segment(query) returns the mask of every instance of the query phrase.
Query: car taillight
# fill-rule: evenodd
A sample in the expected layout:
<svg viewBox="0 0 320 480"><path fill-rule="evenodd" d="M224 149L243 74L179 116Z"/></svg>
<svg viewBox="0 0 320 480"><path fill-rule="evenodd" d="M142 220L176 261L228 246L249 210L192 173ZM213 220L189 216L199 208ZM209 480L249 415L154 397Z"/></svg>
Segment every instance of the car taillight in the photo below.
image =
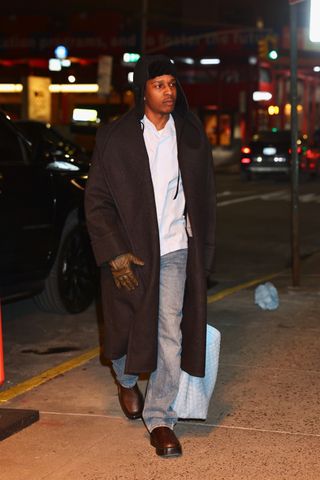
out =
<svg viewBox="0 0 320 480"><path fill-rule="evenodd" d="M247 157L243 157L242 159L241 157L241 163L243 164L247 164L251 163L251 159Z"/></svg>
<svg viewBox="0 0 320 480"><path fill-rule="evenodd" d="M244 154L250 154L251 152L251 148L247 146L245 146L241 148L241 152Z"/></svg>

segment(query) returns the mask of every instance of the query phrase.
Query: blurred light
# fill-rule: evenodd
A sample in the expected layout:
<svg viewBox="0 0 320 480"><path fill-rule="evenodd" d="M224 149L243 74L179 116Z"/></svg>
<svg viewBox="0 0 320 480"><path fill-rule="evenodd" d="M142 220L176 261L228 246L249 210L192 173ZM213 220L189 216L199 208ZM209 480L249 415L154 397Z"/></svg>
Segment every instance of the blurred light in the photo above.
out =
<svg viewBox="0 0 320 480"><path fill-rule="evenodd" d="M267 156L274 155L275 155L277 151L278 150L274 147L264 147L262 151L264 155L269 155Z"/></svg>
<svg viewBox="0 0 320 480"><path fill-rule="evenodd" d="M268 57L272 60L276 60L278 58L278 54L276 50L272 50L268 53Z"/></svg>
<svg viewBox="0 0 320 480"><path fill-rule="evenodd" d="M63 67L67 67L67 68L71 66L71 60L69 59L62 59L61 62L61 66Z"/></svg>
<svg viewBox="0 0 320 480"><path fill-rule="evenodd" d="M76 81L76 77L74 75L70 75L68 76L68 80L70 83L74 83Z"/></svg>
<svg viewBox="0 0 320 480"><path fill-rule="evenodd" d="M264 27L264 20L260 17L258 17L256 23L256 27L259 29L263 29Z"/></svg>
<svg viewBox="0 0 320 480"><path fill-rule="evenodd" d="M285 115L290 115L291 113L291 104L287 103L284 107L284 111ZM297 107L297 112L300 113L303 111L303 106L300 104L298 104Z"/></svg>
<svg viewBox="0 0 320 480"><path fill-rule="evenodd" d="M128 75L128 81L129 83L133 83L134 72L129 72Z"/></svg>
<svg viewBox="0 0 320 480"><path fill-rule="evenodd" d="M246 157L245 157L241 159L241 163L243 164L247 164L251 163L251 159Z"/></svg>
<svg viewBox="0 0 320 480"><path fill-rule="evenodd" d="M139 60L140 56L139 54L135 53L124 53L123 58L123 62L126 63L135 63Z"/></svg>
<svg viewBox="0 0 320 480"><path fill-rule="evenodd" d="M257 91L253 92L253 100L256 101L266 101L271 100L272 96L273 95L269 92L265 91Z"/></svg>
<svg viewBox="0 0 320 480"><path fill-rule="evenodd" d="M76 92L81 93L94 93L98 92L99 89L98 84L71 84L73 85L67 84L51 84L49 87L50 92L53 93L72 93Z"/></svg>
<svg viewBox="0 0 320 480"><path fill-rule="evenodd" d="M94 122L96 122L98 113L98 111L94 109L74 108L76 109L73 109L72 119L75 121Z"/></svg>
<svg viewBox="0 0 320 480"><path fill-rule="evenodd" d="M280 110L278 106L272 105L271 104L268 108L268 114L271 115L277 115L279 114L279 110Z"/></svg>
<svg viewBox="0 0 320 480"><path fill-rule="evenodd" d="M255 56L250 56L248 59L248 63L251 65L256 65L257 63L257 57Z"/></svg>
<svg viewBox="0 0 320 480"><path fill-rule="evenodd" d="M315 66L313 69L314 72L320 72L320 66Z"/></svg>
<svg viewBox="0 0 320 480"><path fill-rule="evenodd" d="M184 63L186 64L193 65L195 62L193 58L189 57L177 57L175 58L176 62Z"/></svg>
<svg viewBox="0 0 320 480"><path fill-rule="evenodd" d="M317 159L320 158L320 153L316 151L314 151L310 149L309 148L306 152L306 157L311 160Z"/></svg>
<svg viewBox="0 0 320 480"><path fill-rule="evenodd" d="M251 148L247 146L245 146L241 148L241 152L245 154L247 154L251 153Z"/></svg>
<svg viewBox="0 0 320 480"><path fill-rule="evenodd" d="M309 33L309 37L311 42L320 42L320 30L319 26L320 10L320 1L318 0L310 0L310 16Z"/></svg>
<svg viewBox="0 0 320 480"><path fill-rule="evenodd" d="M298 149L296 149L298 154L301 154L302 153L302 149L299 145L299 147L296 148ZM288 150L289 154L293 153L292 152L292 150L290 147ZM298 140L297 143L298 145Z"/></svg>
<svg viewBox="0 0 320 480"><path fill-rule="evenodd" d="M63 45L59 45L55 48L54 52L56 57L57 58L61 60L64 59L68 56L68 52L67 48Z"/></svg>
<svg viewBox="0 0 320 480"><path fill-rule="evenodd" d="M22 92L23 88L22 84L9 84L2 83L4 84L0 84L0 93L17 93Z"/></svg>
<svg viewBox="0 0 320 480"><path fill-rule="evenodd" d="M220 64L220 59L218 58L204 58L200 59L200 64L205 65L215 65Z"/></svg>
<svg viewBox="0 0 320 480"><path fill-rule="evenodd" d="M206 105L206 110L218 110L218 106L213 104L211 105Z"/></svg>
<svg viewBox="0 0 320 480"><path fill-rule="evenodd" d="M49 61L49 65L48 67L50 71L61 71L62 67L61 66L61 61L59 59L55 58L50 58Z"/></svg>

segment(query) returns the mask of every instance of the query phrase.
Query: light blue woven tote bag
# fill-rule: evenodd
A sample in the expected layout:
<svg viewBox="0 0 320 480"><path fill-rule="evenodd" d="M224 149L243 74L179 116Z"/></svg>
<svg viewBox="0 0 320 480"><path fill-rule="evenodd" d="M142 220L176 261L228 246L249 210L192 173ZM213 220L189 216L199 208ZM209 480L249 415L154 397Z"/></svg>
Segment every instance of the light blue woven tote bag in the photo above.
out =
<svg viewBox="0 0 320 480"><path fill-rule="evenodd" d="M185 419L199 419L206 420L210 400L215 386L217 376L219 359L221 334L217 329L207 324L207 335L206 354L205 373L205 377L193 377L181 369L178 394L172 406L177 414L178 418Z"/></svg>

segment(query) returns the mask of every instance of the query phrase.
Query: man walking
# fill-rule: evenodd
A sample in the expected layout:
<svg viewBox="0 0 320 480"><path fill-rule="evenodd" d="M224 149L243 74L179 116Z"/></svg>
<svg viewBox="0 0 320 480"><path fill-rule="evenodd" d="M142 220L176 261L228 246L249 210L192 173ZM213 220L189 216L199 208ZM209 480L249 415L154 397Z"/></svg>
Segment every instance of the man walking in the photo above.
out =
<svg viewBox="0 0 320 480"><path fill-rule="evenodd" d="M99 129L86 192L86 213L88 227L97 264L101 267L101 279L105 329L105 356L111 359L117 382L120 405L128 419L142 418L150 434L151 445L155 447L157 454L165 457L182 455L182 447L173 430L178 417L172 406L177 394L181 368L193 376L203 376L205 364L206 318L206 273L211 272L214 253L215 200L211 149L200 122L189 110L186 98L178 80L174 64L165 55L146 55L138 61L134 74L135 107L118 120ZM144 372L151 372L144 401L137 383L138 375Z"/></svg>

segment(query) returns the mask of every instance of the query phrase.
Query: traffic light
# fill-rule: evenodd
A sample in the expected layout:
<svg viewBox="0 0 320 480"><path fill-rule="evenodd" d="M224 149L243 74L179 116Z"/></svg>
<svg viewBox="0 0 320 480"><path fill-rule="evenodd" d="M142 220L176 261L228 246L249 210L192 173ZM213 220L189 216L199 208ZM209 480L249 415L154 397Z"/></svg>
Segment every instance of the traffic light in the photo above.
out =
<svg viewBox="0 0 320 480"><path fill-rule="evenodd" d="M267 37L268 51L268 59L273 61L277 59L278 58L277 45L277 37L274 35L270 35Z"/></svg>
<svg viewBox="0 0 320 480"><path fill-rule="evenodd" d="M266 59L268 54L268 46L266 38L261 38L258 42L258 54L260 59Z"/></svg>
<svg viewBox="0 0 320 480"><path fill-rule="evenodd" d="M277 40L276 36L272 35L268 35L258 40L258 54L260 59L265 60L270 60L274 61L278 58L277 45Z"/></svg>

